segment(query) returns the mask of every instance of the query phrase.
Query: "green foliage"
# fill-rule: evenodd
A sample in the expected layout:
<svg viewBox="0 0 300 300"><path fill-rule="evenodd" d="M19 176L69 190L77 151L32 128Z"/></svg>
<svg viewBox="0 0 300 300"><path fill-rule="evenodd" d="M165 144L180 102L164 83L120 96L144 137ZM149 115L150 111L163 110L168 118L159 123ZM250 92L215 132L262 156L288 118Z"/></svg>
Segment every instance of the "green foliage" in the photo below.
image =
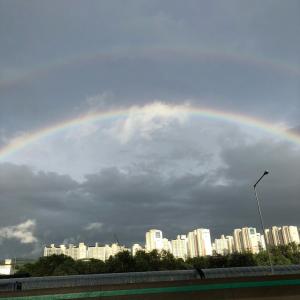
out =
<svg viewBox="0 0 300 300"><path fill-rule="evenodd" d="M119 253L113 257L111 256L106 262L106 270L109 274L110 273L132 272L135 271L135 263L134 258L128 251L119 252Z"/></svg>
<svg viewBox="0 0 300 300"><path fill-rule="evenodd" d="M181 259L176 259L171 253L164 251L160 252L154 250L149 253L142 251L138 251L134 257L127 251L123 251L112 257L105 262L99 260L93 259L85 261L80 260L76 261L69 257L62 255L55 255L40 258L37 262L23 265L18 271L17 276L23 274L29 274L32 276L51 276L85 274L128 272L154 271L165 270L201 269L212 268L237 267L248 266L269 265L269 260L267 252L263 251L257 254L247 253L235 253L223 256L219 255L190 258L185 261ZM300 246L295 244L288 244L290 245L274 247L270 249L271 253L271 259L275 265L300 264Z"/></svg>
<svg viewBox="0 0 300 300"><path fill-rule="evenodd" d="M253 266L257 265L255 258L255 257L256 256L249 252L245 252L247 253L234 253L228 256L227 267L238 267L249 266Z"/></svg>

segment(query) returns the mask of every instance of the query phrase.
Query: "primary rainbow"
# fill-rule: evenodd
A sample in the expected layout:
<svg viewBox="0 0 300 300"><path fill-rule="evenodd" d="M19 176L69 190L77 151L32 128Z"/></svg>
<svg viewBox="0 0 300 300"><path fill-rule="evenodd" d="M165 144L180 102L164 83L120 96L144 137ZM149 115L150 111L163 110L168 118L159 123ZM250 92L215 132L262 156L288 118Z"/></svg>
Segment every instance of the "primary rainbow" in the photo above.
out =
<svg viewBox="0 0 300 300"><path fill-rule="evenodd" d="M58 123L53 125L21 136L11 140L9 143L0 149L0 160L4 160L9 156L31 144L34 142L46 137L74 127L90 123L102 121L109 119L116 119L128 116L130 112L131 115L133 110L129 109L123 109L107 111L101 111L84 115ZM279 127L271 123L248 116L236 113L217 110L213 109L188 106L180 106L180 111L186 114L193 115L210 119L235 123L241 125L248 126L268 133L272 135L277 136L284 140L300 145L300 135L294 132L286 130L285 128Z"/></svg>

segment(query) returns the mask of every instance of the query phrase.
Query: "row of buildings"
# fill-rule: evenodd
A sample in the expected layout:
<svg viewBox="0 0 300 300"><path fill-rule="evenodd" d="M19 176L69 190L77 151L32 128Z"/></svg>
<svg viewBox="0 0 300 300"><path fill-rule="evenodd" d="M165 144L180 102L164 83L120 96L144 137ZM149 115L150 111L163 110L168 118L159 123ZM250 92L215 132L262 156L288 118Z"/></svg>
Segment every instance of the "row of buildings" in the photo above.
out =
<svg viewBox="0 0 300 300"><path fill-rule="evenodd" d="M184 259L217 254L224 255L236 252L240 253L245 252L250 252L254 254L266 249L266 244L271 246L286 245L293 242L299 245L299 232L297 226L284 226L280 227L274 226L266 230L264 235L260 234L254 227L247 227L235 229L231 235L223 235L211 242L210 230L202 228L196 229L184 235L178 235L176 239L172 240L165 239L161 230L152 229L147 232L145 238L146 238L145 245L135 244L130 249L115 243L111 245L100 245L97 243L92 246L88 246L83 243L79 243L79 245L61 245L57 247L53 244L44 248L44 256L49 256L55 254L63 254L71 257L76 260L83 259L99 259L104 261L121 251L127 250L131 251L134 256L138 250L143 250L150 253L153 250L163 251L164 250L172 253L174 257Z"/></svg>
<svg viewBox="0 0 300 300"><path fill-rule="evenodd" d="M225 236L223 235L219 238L214 240L214 242L212 245L214 253L224 255L236 252L240 253L248 251L254 254L266 249L266 246L271 246L287 245L291 243L296 243L297 245L300 243L299 236L299 230L297 226L284 226L280 227L274 226L273 227L266 229L264 235L262 235L256 231L256 228L250 227L246 227L239 229L234 229L232 235Z"/></svg>
<svg viewBox="0 0 300 300"><path fill-rule="evenodd" d="M78 246L73 244L65 245L61 245L57 247L53 244L50 245L50 247L44 247L44 256L59 255L61 254L72 257L75 260L94 259L98 259L104 261L106 261L110 256L114 256L118 253L125 250L129 250L129 249L116 243L109 245L99 245L97 242L94 246L89 246L83 243L79 243Z"/></svg>

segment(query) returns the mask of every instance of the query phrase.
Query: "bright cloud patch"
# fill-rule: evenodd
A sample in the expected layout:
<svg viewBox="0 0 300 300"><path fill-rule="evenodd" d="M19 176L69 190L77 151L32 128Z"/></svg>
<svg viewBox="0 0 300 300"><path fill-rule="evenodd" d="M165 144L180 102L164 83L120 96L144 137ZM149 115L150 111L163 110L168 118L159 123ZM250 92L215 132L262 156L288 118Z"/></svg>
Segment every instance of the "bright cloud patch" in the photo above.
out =
<svg viewBox="0 0 300 300"><path fill-rule="evenodd" d="M4 227L0 228L0 241L6 239L15 239L19 241L23 244L28 244L37 242L37 238L34 236L34 232L36 225L35 219L34 221L30 219L26 221L17 225Z"/></svg>
<svg viewBox="0 0 300 300"><path fill-rule="evenodd" d="M188 114L185 110L187 105L170 105L160 102L154 102L144 106L133 106L129 111L129 113L125 120L126 121L118 122L117 124L112 130L113 134L123 143L127 143L131 138L138 136L146 139L150 139L152 134L156 131L172 125L173 121L182 124L187 120Z"/></svg>

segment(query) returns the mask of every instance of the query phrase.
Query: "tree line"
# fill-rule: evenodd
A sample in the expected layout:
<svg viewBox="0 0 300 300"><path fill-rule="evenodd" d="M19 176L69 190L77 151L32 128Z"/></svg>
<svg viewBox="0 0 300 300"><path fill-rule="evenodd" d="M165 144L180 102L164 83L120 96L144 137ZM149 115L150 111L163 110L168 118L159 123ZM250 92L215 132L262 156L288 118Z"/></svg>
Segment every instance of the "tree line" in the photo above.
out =
<svg viewBox="0 0 300 300"><path fill-rule="evenodd" d="M243 253L234 253L226 255L218 255L190 258L185 261L179 258L175 258L171 253L164 251L160 252L154 250L148 253L139 250L134 257L130 252L126 251L121 252L105 261L93 259L87 260L74 260L70 257L63 255L54 255L47 257L41 257L36 262L23 265L18 270L16 276L52 276L69 275L90 274L113 273L151 271L170 270L200 269L215 268L232 267L255 266L261 266L269 264L267 252L263 251L257 254L253 254L249 252ZM300 246L293 243L292 244L281 246L271 248L271 257L274 265L300 264Z"/></svg>

